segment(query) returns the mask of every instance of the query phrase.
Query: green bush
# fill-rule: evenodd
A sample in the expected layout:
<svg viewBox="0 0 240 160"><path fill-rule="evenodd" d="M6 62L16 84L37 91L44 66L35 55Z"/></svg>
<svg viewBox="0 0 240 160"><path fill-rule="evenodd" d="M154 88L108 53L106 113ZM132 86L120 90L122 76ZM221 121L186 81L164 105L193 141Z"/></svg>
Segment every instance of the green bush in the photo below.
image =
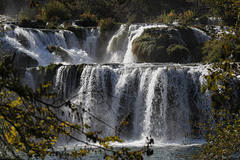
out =
<svg viewBox="0 0 240 160"><path fill-rule="evenodd" d="M221 40L215 39L210 41L209 41L205 43L203 49L203 53L204 57L203 58L203 62L207 63L208 62L218 62L221 57L225 52L224 48L224 44L229 43L223 39Z"/></svg>
<svg viewBox="0 0 240 160"><path fill-rule="evenodd" d="M205 43L203 49L204 58L203 56L203 62L207 63L208 62L219 62L220 59L230 58L238 62L240 61L240 42L238 36L240 35L233 35L232 37L228 36L230 37L225 36L218 39L214 39ZM226 56L226 51L228 51L232 54L227 55Z"/></svg>
<svg viewBox="0 0 240 160"><path fill-rule="evenodd" d="M33 20L36 18L37 12L35 9L33 9L25 7L26 8L21 8L21 9L19 13L19 17L20 19Z"/></svg>
<svg viewBox="0 0 240 160"><path fill-rule="evenodd" d="M77 23L76 24L80 26L87 27L97 26L98 25L97 21L97 17L96 16L89 13L85 13L81 15L80 16L80 20L75 22Z"/></svg>
<svg viewBox="0 0 240 160"><path fill-rule="evenodd" d="M172 11L168 14L167 15L165 11L162 15L161 15L157 17L157 20L162 23L173 23L177 18L178 20L178 15L174 12L176 11Z"/></svg>
<svg viewBox="0 0 240 160"><path fill-rule="evenodd" d="M44 10L45 12L44 19L48 21L54 21L65 20L69 18L70 16L70 12L66 7L65 5L57 1L50 1L50 2L46 4Z"/></svg>
<svg viewBox="0 0 240 160"><path fill-rule="evenodd" d="M183 12L185 13L180 13L179 16L179 24L184 25L189 25L193 24L195 17L194 12L189 10L187 11Z"/></svg>

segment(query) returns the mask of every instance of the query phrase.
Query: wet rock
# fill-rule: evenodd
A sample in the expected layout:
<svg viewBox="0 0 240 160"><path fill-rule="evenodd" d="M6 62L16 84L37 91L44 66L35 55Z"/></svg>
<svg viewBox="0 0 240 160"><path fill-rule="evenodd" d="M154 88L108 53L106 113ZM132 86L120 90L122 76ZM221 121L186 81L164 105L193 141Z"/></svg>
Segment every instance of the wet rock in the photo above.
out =
<svg viewBox="0 0 240 160"><path fill-rule="evenodd" d="M16 54L14 60L14 64L16 68L24 68L33 67L37 67L39 63L38 62L36 59L30 56L23 52L19 52L17 53Z"/></svg>
<svg viewBox="0 0 240 160"><path fill-rule="evenodd" d="M62 60L62 61L66 62L71 63L74 61L70 55L69 57L69 55L66 51L59 47L52 45L48 45L47 48L48 51L55 54L55 55L59 56Z"/></svg>

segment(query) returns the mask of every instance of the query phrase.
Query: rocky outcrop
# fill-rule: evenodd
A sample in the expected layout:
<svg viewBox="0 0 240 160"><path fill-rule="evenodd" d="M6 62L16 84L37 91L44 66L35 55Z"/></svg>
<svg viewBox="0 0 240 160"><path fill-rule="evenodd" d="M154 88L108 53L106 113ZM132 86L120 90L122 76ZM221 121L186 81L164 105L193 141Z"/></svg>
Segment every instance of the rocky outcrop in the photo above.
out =
<svg viewBox="0 0 240 160"><path fill-rule="evenodd" d="M36 59L30 56L23 52L18 52L15 56L14 60L14 64L16 68L22 68L33 67L37 67L39 63L38 62Z"/></svg>
<svg viewBox="0 0 240 160"><path fill-rule="evenodd" d="M171 26L164 28L155 28L145 29L141 36L134 40L132 50L134 55L135 54L137 58L137 62L158 62L163 63L168 62L183 63L196 62L200 62L202 57L201 53L198 49L200 45L196 36L194 32L191 28L187 27L177 26ZM201 55L195 55L199 53Z"/></svg>
<svg viewBox="0 0 240 160"><path fill-rule="evenodd" d="M33 21L31 20L24 19L20 21L19 25L20 27L31 28L45 28L46 26L46 22L45 22L42 20Z"/></svg>
<svg viewBox="0 0 240 160"><path fill-rule="evenodd" d="M74 62L74 61L70 55L69 57L69 55L66 51L59 47L52 45L48 45L47 48L48 51L55 54L55 55L60 57L61 58L63 62L67 62L70 63Z"/></svg>

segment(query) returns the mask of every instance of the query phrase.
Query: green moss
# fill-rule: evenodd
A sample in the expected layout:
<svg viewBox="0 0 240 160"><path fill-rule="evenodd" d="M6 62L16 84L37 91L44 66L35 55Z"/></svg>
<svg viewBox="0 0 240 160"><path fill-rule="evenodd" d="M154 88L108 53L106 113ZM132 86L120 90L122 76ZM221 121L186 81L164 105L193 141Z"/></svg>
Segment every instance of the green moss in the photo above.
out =
<svg viewBox="0 0 240 160"><path fill-rule="evenodd" d="M146 29L141 36L134 40L133 45L132 51L137 57L137 61L140 62L168 62L172 60L169 60L166 50L172 44L177 44L179 43L175 36L171 36L173 35L177 35L174 30L170 31L166 28L149 28L151 29Z"/></svg>
<svg viewBox="0 0 240 160"><path fill-rule="evenodd" d="M172 44L174 45L170 45L167 49L168 58L171 59L171 63L172 62L178 63L187 62L189 55L189 50L185 47L181 45L180 45Z"/></svg>
<svg viewBox="0 0 240 160"><path fill-rule="evenodd" d="M62 61L71 63L72 62L74 61L71 56L69 56L68 52L67 52L61 48L53 45L48 45L47 48L48 51L55 54L55 55L59 56L62 60Z"/></svg>

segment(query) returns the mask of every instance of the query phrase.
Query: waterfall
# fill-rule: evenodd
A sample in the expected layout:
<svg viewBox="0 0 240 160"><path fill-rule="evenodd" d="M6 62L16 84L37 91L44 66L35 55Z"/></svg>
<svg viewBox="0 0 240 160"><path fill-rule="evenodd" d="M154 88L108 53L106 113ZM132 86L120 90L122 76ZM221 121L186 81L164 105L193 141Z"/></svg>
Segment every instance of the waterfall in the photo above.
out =
<svg viewBox="0 0 240 160"><path fill-rule="evenodd" d="M56 30L38 29L22 28L17 26L9 25L5 24L4 29L5 27L6 31L2 36L1 34L0 40L7 51L12 52L20 52L26 54L31 57L38 61L38 66L46 66L53 63L77 64L86 63L136 63L136 58L132 51L132 45L133 41L141 35L145 29L152 28L165 28L169 26L162 24L133 24L129 26L124 24L120 26L119 30L115 33L109 41L105 51L103 61L99 61L100 57L98 40L99 40L99 28L84 28L81 39L77 38L73 32L65 30ZM197 39L199 44L204 42L210 39L208 35L202 31L198 29L192 27L194 34ZM60 53L56 53L57 51L50 53L48 49L47 50L48 45L59 47ZM72 61L70 62L64 59L63 59L61 55L66 55L70 56ZM180 35L179 31L177 29L178 35L178 41L184 44L183 40Z"/></svg>
<svg viewBox="0 0 240 160"><path fill-rule="evenodd" d="M51 45L59 47L64 51L67 52L70 57L74 60L72 64L89 63L93 63L93 59L90 55L96 55L96 40L98 36L95 28L90 31L88 29L84 30L87 32L86 36L86 40L84 40L83 45L80 44L78 39L74 33L70 31L62 30L57 30L37 29L23 28L16 26L7 26L7 24L5 28L12 28L6 31L0 39L6 47L8 52L19 52L24 53L33 58L37 60L40 66L44 66L48 65L52 63L64 63L64 61L55 54L50 53L47 49L47 45Z"/></svg>
<svg viewBox="0 0 240 160"><path fill-rule="evenodd" d="M108 43L107 52L108 55L106 57L110 59L107 59L107 62L114 63L132 63L136 62L136 58L134 56L132 52L132 42L137 38L143 33L144 29L153 28L158 27L156 28L160 28L167 27L167 25L159 24L150 25L144 24L133 24L135 25L130 25L127 29L126 25L121 25L120 29L119 29ZM124 35L125 33L126 39L125 37L126 42L122 41L122 39L121 39ZM120 49L116 51L112 46L117 47L121 48ZM120 47L115 45L121 45L121 47Z"/></svg>
<svg viewBox="0 0 240 160"><path fill-rule="evenodd" d="M88 131L96 131L103 137L116 134L127 142L138 141L143 141L149 136L153 137L157 144L172 142L181 142L186 139L186 135L190 135L195 134L191 132L194 127L190 122L198 122L206 120L206 115L202 114L201 110L209 107L210 103L209 97L201 93L200 89L204 80L203 76L207 71L207 65L195 64L184 65L167 63L165 64L136 63L136 58L132 51L132 44L135 39L141 36L145 29L152 28L165 28L169 26L162 24L134 24L130 25L122 25L116 32L108 42L106 46L103 61L99 63L99 28L84 28L84 35L81 40L72 31L22 28L17 26L5 25L6 32L1 35L0 39L4 48L8 51L19 53L20 52L36 60L39 64L26 69L25 76L22 81L33 89L37 89L40 83L47 81L53 81L53 91L56 91L59 97L66 100L71 100L77 107L74 111L66 107L61 108L58 114L65 120L82 124L86 123L91 127ZM200 44L210 38L199 29L191 28ZM58 49L52 53L46 48L51 45ZM128 124L119 126L124 118L128 119ZM179 30L175 30L179 34L178 41L184 43ZM52 67L44 70L41 66Z"/></svg>
<svg viewBox="0 0 240 160"><path fill-rule="evenodd" d="M179 65L171 64L167 65L161 64L134 64L129 65L113 64L99 65L101 64L86 65L80 74L77 66L60 66L53 77L54 87L59 95L66 98L70 98L73 104L80 106L75 114L65 108L63 111L73 115L71 121L82 120L78 123L86 123L93 127L89 130L99 132L102 137L115 134L115 127L119 125L124 116L130 113L129 124L122 127L119 136L128 141L141 141L150 135L155 139L156 143L169 142L181 142L185 140L185 135L191 135L192 126L190 122L194 121L198 122L206 120L201 112L203 109L207 108L210 104L209 98L201 93L200 88L204 80L202 76L207 71L207 67L203 65L193 66L195 65ZM90 112L91 116L87 113L82 113L82 108ZM93 115L98 119L89 118ZM81 115L81 118L76 118L76 115ZM99 122L99 119L105 123ZM28 78L30 73L28 71ZM31 77L34 82L35 80Z"/></svg>

